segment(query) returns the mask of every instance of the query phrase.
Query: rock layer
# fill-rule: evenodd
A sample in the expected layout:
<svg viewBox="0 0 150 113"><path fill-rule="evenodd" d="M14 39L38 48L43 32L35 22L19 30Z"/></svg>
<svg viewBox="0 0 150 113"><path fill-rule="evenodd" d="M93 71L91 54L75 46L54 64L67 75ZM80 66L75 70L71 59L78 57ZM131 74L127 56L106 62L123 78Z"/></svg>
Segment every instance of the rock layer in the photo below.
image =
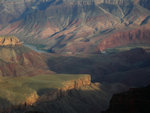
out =
<svg viewBox="0 0 150 113"><path fill-rule="evenodd" d="M99 45L100 51L102 51L109 48L113 48L126 45L131 44L150 44L150 29L148 28L140 28L138 29L128 30L120 31L113 33L102 40Z"/></svg>
<svg viewBox="0 0 150 113"><path fill-rule="evenodd" d="M17 37L13 36L0 36L0 46L9 46L22 45L22 44Z"/></svg>

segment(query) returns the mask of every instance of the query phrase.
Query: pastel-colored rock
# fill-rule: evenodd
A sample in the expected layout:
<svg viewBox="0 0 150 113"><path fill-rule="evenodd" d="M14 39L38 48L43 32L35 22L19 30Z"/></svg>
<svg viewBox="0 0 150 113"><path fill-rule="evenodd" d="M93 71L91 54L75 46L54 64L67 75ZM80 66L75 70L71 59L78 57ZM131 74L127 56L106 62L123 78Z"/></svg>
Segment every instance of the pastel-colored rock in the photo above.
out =
<svg viewBox="0 0 150 113"><path fill-rule="evenodd" d="M22 41L21 43L18 38L14 36L0 36L0 46L9 46L22 45Z"/></svg>

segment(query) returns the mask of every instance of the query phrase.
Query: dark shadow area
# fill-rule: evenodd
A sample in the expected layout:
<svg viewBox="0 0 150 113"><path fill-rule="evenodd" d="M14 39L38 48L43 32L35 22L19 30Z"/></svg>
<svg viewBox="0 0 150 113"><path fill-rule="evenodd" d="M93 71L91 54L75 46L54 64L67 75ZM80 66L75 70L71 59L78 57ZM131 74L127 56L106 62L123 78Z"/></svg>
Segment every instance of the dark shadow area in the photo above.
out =
<svg viewBox="0 0 150 113"><path fill-rule="evenodd" d="M123 52L110 54L89 55L82 57L84 56L50 56L47 61L47 63L49 67L49 69L58 73L78 74L84 74L86 73L91 75L93 83L94 82L99 82L104 83L102 82L111 83L122 83L131 86L139 86L148 85L148 84L150 80L150 55L143 50L143 49L138 48L132 50Z"/></svg>
<svg viewBox="0 0 150 113"><path fill-rule="evenodd" d="M24 113L45 113L45 112L33 111L28 111L26 112Z"/></svg>
<svg viewBox="0 0 150 113"><path fill-rule="evenodd" d="M0 98L0 113L11 113L12 104L6 99L2 98Z"/></svg>
<svg viewBox="0 0 150 113"><path fill-rule="evenodd" d="M110 102L109 109L105 112L102 113L149 113L150 111L150 84L149 86L141 88L137 88L131 89L129 91L122 93L113 95L113 96Z"/></svg>
<svg viewBox="0 0 150 113"><path fill-rule="evenodd" d="M57 0L49 0L51 1L47 1L43 2L43 1L39 3L38 7L40 11L41 10L45 10L48 6L49 8L49 4L50 5L56 1Z"/></svg>
<svg viewBox="0 0 150 113"><path fill-rule="evenodd" d="M3 98L0 98L0 101L4 107L8 105L11 105L11 103L7 100ZM0 107L2 107L1 105Z"/></svg>
<svg viewBox="0 0 150 113"><path fill-rule="evenodd" d="M37 92L38 95L41 96L43 95L51 92L54 92L58 89L47 88L45 89L41 89L38 91Z"/></svg>

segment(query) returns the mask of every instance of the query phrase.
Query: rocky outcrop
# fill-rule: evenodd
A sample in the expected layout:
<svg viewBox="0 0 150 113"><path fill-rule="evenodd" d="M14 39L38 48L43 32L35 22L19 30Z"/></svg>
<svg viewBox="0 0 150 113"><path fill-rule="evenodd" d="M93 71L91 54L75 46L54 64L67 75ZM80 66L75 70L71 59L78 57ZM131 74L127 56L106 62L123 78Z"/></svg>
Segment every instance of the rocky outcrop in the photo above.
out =
<svg viewBox="0 0 150 113"><path fill-rule="evenodd" d="M14 36L0 36L0 46L9 46L22 45L22 41L21 43L18 38Z"/></svg>
<svg viewBox="0 0 150 113"><path fill-rule="evenodd" d="M40 97L39 98L38 102L40 102L51 101L67 95L69 91L74 90L79 90L80 88L89 86L94 83L91 83L91 76L89 75L87 75L83 77L79 77L78 79L66 81L63 83L61 84L63 85L62 88L59 88L55 90L51 91L48 93L46 93Z"/></svg>
<svg viewBox="0 0 150 113"><path fill-rule="evenodd" d="M13 36L8 36L10 37L1 37L0 40L0 72L0 76L22 76L26 75L30 76L31 75L35 75L41 73L52 73L54 72L50 71L42 55L41 54L34 51L29 48L25 47L17 38Z"/></svg>
<svg viewBox="0 0 150 113"><path fill-rule="evenodd" d="M150 97L149 99L150 91L150 86L146 86L148 87L139 88L135 88L131 89L128 91L123 93L117 94L114 95L111 100L110 103L109 109L105 112L103 113L149 113L150 111L149 106L150 108Z"/></svg>
<svg viewBox="0 0 150 113"><path fill-rule="evenodd" d="M79 79L75 80L67 81L63 83L63 88L62 88L59 90L65 91L74 89L78 89L84 86L89 86L91 83L91 77L92 76L88 75L84 77L80 77Z"/></svg>
<svg viewBox="0 0 150 113"><path fill-rule="evenodd" d="M24 104L28 106L30 106L37 102L37 101L39 97L37 93L35 92L32 93L28 96L26 97L25 102Z"/></svg>

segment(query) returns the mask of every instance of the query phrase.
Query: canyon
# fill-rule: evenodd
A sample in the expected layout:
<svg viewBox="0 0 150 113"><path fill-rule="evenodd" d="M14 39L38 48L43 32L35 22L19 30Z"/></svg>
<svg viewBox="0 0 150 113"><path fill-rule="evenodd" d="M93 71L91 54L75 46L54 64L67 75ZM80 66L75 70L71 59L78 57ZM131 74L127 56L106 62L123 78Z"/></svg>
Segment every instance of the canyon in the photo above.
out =
<svg viewBox="0 0 150 113"><path fill-rule="evenodd" d="M25 43L41 46L41 49L47 50L53 53L71 54L86 53L99 53L105 49L112 48L124 45L139 43L145 43L149 44L149 19L150 13L148 3L149 5L149 1L143 0L86 0L88 1L80 0L77 1L73 0L46 0L48 1L41 0L35 1L37 0L25 0L20 1L14 0L12 1L1 1L1 5L2 9L1 15L3 14L0 25L0 34L2 35L9 34L17 36ZM116 40L120 40L117 44ZM8 17L8 19L4 19Z"/></svg>
<svg viewBox="0 0 150 113"><path fill-rule="evenodd" d="M149 99L150 63L150 0L0 0L0 7L1 8L0 15L0 113L94 113L135 113L140 112L145 113L149 113Z"/></svg>

